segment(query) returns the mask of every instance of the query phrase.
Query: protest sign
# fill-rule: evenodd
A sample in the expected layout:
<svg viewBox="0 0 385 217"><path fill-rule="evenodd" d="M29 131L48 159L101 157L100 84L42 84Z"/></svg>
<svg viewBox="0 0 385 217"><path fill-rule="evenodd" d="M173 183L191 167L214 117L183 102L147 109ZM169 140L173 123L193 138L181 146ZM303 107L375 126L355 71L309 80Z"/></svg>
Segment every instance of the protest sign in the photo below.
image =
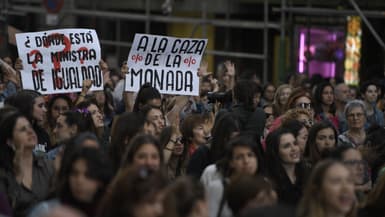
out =
<svg viewBox="0 0 385 217"><path fill-rule="evenodd" d="M207 44L207 39L181 38L144 34L136 34L128 58L127 64L129 68L126 78L125 91L138 91L141 85L145 83L149 83L163 94L194 95L199 95L199 78L197 74L201 59Z"/></svg>
<svg viewBox="0 0 385 217"><path fill-rule="evenodd" d="M103 90L103 76L99 64L101 56L99 40L95 30L89 29L59 29L47 31L16 34L16 39L19 56L22 59L23 67L21 74L23 89L32 89L44 94L76 92L81 91L83 80L89 79L93 80L91 90Z"/></svg>

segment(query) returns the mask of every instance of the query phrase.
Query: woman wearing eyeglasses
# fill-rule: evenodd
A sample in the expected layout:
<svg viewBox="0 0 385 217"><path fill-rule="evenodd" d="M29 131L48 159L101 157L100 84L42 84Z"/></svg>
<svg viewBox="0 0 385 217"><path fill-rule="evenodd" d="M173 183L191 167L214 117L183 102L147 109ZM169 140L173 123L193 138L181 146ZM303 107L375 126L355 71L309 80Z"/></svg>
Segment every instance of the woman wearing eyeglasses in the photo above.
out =
<svg viewBox="0 0 385 217"><path fill-rule="evenodd" d="M315 116L316 120L321 121L328 121L332 123L336 129L339 129L338 122L338 117L334 114L336 113L336 109L334 99L335 99L334 94L334 89L330 83L321 83L316 87L313 98L314 104Z"/></svg>
<svg viewBox="0 0 385 217"><path fill-rule="evenodd" d="M363 157L360 151L350 146L339 146L332 152L331 156L336 159L342 161L349 170L350 170L354 180L355 186L356 195L359 202L363 202L366 193L370 192L371 186L371 181L369 175L367 163L363 159Z"/></svg>
<svg viewBox="0 0 385 217"><path fill-rule="evenodd" d="M164 160L166 166L169 179L172 180L177 177L185 174L186 166L186 155L184 149L184 145L182 142L182 137L180 132L178 128L173 126L166 126L162 131L160 135L160 143L163 148Z"/></svg>
<svg viewBox="0 0 385 217"><path fill-rule="evenodd" d="M345 108L345 115L347 122L348 130L341 134L338 138L338 145L348 145L352 147L358 147L364 144L366 138L365 125L367 120L366 113L366 107L363 101L359 100L353 100L348 102Z"/></svg>

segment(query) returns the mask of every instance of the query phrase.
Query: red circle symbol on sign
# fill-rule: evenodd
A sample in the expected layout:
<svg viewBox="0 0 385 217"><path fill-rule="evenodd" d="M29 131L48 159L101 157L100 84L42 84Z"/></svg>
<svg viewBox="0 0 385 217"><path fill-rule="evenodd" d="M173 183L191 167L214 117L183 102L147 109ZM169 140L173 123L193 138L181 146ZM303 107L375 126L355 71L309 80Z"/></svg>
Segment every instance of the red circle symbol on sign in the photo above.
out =
<svg viewBox="0 0 385 217"><path fill-rule="evenodd" d="M61 9L64 3L64 0L43 0L43 3L46 9L49 13L58 13Z"/></svg>

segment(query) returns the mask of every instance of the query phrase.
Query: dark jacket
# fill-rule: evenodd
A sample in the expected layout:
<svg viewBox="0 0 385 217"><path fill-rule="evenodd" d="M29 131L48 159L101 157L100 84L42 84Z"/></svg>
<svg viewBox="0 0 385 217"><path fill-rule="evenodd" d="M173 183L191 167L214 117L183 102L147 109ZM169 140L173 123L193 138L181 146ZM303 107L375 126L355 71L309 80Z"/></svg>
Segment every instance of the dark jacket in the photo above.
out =
<svg viewBox="0 0 385 217"><path fill-rule="evenodd" d="M246 133L250 133L255 139L259 139L262 135L263 137L263 132L266 120L266 116L264 110L258 107L253 111L252 111L239 104L238 105L234 105L231 110L231 113L235 115L239 120L241 125L241 128L242 132Z"/></svg>

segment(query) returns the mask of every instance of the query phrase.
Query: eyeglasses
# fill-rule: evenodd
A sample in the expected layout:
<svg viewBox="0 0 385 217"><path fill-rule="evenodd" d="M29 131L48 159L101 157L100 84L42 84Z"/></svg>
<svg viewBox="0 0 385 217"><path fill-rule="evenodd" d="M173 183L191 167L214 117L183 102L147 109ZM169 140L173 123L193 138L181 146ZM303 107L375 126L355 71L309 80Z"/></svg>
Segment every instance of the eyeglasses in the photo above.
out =
<svg viewBox="0 0 385 217"><path fill-rule="evenodd" d="M355 117L358 118L362 118L364 115L364 113L351 113L347 115L347 118L352 119Z"/></svg>
<svg viewBox="0 0 385 217"><path fill-rule="evenodd" d="M182 141L182 137L178 137L174 140L170 139L170 143L171 142L175 144L183 142Z"/></svg>
<svg viewBox="0 0 385 217"><path fill-rule="evenodd" d="M307 109L311 109L312 108L312 104L310 103L300 103L296 105L296 107L301 108Z"/></svg>
<svg viewBox="0 0 385 217"><path fill-rule="evenodd" d="M267 119L272 116L274 115L271 113L269 113L265 112L265 115L266 119Z"/></svg>

